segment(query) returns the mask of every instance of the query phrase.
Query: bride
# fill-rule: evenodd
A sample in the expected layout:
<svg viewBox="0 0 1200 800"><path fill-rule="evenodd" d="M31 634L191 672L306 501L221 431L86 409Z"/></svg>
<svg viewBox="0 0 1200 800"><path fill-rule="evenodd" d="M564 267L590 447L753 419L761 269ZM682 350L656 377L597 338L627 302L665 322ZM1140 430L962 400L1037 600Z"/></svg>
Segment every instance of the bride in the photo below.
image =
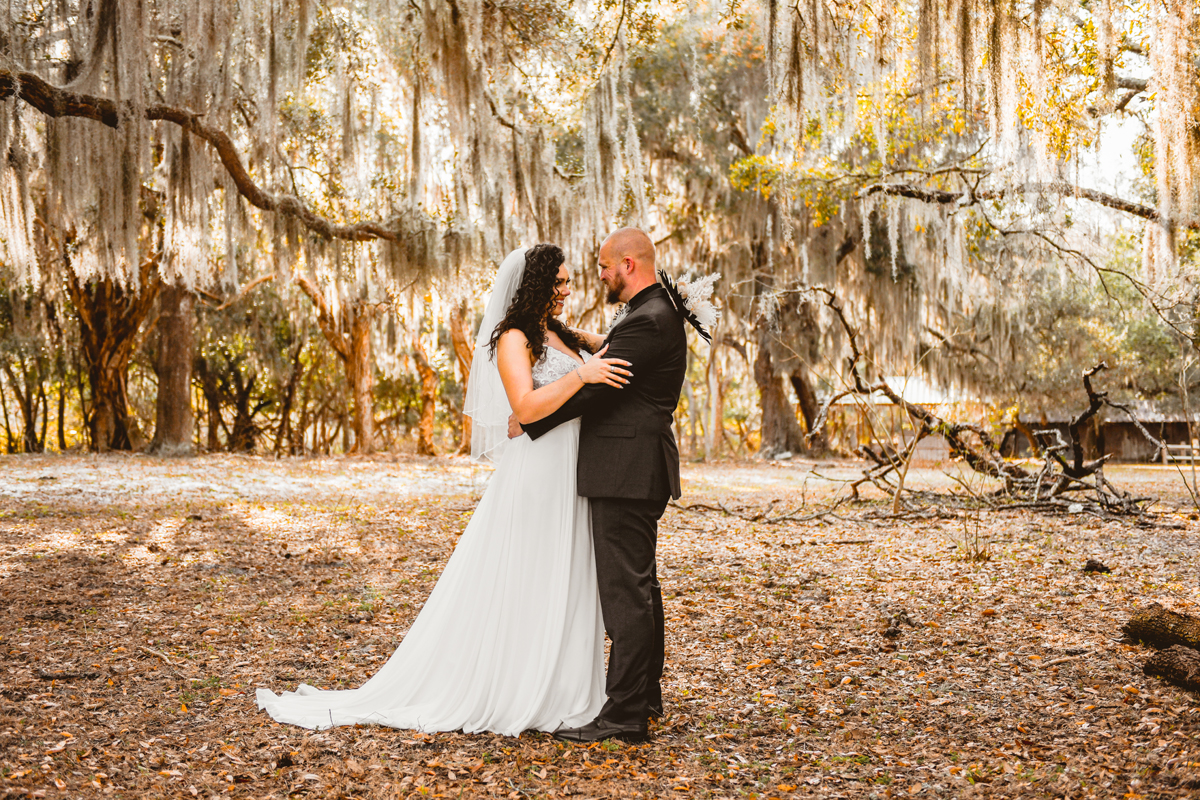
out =
<svg viewBox="0 0 1200 800"><path fill-rule="evenodd" d="M566 423L541 438L507 438L509 415L528 422L555 410L586 383L627 384L628 361L585 356L588 340L558 320L571 284L562 249L553 244L540 244L513 252L501 263L476 341L475 359L468 386L466 412L473 417L472 456L497 464L486 491L427 602L388 662L359 689L326 692L304 684L280 696L267 689L258 689L257 704L277 721L314 729L365 723L425 731L493 732L513 736L530 729L547 731L591 722L605 703L603 633L587 500L576 495L576 471L579 419Z"/></svg>

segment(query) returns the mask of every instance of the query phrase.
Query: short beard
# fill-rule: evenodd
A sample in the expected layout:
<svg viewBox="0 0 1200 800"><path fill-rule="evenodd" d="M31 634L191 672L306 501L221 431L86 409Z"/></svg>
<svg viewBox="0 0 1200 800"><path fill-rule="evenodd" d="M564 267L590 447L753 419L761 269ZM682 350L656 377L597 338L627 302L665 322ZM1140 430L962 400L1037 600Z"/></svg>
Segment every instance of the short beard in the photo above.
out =
<svg viewBox="0 0 1200 800"><path fill-rule="evenodd" d="M620 297L621 292L625 289L626 285L623 276L617 278L613 285L609 286L606 296L606 302L612 306L621 302Z"/></svg>

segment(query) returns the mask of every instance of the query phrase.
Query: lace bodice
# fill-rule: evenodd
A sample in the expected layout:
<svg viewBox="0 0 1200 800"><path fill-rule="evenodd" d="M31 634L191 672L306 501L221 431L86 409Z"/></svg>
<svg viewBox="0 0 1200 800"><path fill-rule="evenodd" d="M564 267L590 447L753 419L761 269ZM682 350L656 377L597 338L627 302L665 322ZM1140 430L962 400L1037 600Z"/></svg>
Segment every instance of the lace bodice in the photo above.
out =
<svg viewBox="0 0 1200 800"><path fill-rule="evenodd" d="M546 344L543 356L535 363L532 369L533 384L535 389L540 388L560 378L578 367L579 363L563 352ZM587 353L580 354L585 361L589 358Z"/></svg>

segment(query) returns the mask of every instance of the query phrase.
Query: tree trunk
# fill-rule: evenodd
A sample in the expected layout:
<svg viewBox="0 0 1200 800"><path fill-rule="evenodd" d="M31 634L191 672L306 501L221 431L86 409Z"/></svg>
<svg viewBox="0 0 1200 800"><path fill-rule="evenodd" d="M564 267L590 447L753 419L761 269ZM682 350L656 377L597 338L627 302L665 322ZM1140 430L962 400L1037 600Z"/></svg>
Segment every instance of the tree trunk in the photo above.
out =
<svg viewBox="0 0 1200 800"><path fill-rule="evenodd" d="M2 366L15 395L22 422L22 431L20 451L26 453L40 452L37 425L40 398L38 392L40 381L40 371L35 367L31 369L19 358L17 362L20 380L9 363Z"/></svg>
<svg viewBox="0 0 1200 800"><path fill-rule="evenodd" d="M205 399L206 423L206 450L211 453L221 451L221 446L219 433L222 424L221 409L221 399L216 377L208 368L207 360L202 356L197 356L195 360L195 373L200 381L202 393Z"/></svg>
<svg viewBox="0 0 1200 800"><path fill-rule="evenodd" d="M304 374L304 369L301 359L305 341L301 340L297 342L291 358L291 367L288 379L284 389L281 407L280 420L275 437L274 453L276 457L280 456L283 452L285 440L288 444L288 454L294 454L293 439L291 416L298 385Z"/></svg>
<svg viewBox="0 0 1200 800"><path fill-rule="evenodd" d="M760 455L768 459L783 452L796 453L805 451L804 437L787 396L783 377L776 371L771 354L771 333L766 322L761 320L757 323L758 331L758 352L754 364L754 377L760 393L761 423L761 438Z"/></svg>
<svg viewBox="0 0 1200 800"><path fill-rule="evenodd" d="M58 451L65 454L67 447L65 432L65 412L68 375L65 338L59 318L59 306L53 302L46 302L46 308L49 325L50 340L54 349L54 363L53 374L57 388L57 411L56 430Z"/></svg>
<svg viewBox="0 0 1200 800"><path fill-rule="evenodd" d="M706 418L704 426L705 434L705 460L716 459L723 437L724 411L721 371L716 349L710 346L706 374Z"/></svg>
<svg viewBox="0 0 1200 800"><path fill-rule="evenodd" d="M465 320L465 316L468 309L466 301L464 300L453 308L449 318L451 337L461 376L464 401L464 413L461 413L461 436L457 454L462 455L469 454L471 450L472 428L471 418L465 413L465 400L473 359L474 344Z"/></svg>
<svg viewBox="0 0 1200 800"><path fill-rule="evenodd" d="M699 406L690 380L686 379L686 374L681 389L681 398L686 403L688 427L687 444L687 455L692 458L697 452L697 419L700 415ZM681 445L685 441L680 428L677 438L677 443ZM689 351L688 357L689 371L692 360L692 355Z"/></svg>
<svg viewBox="0 0 1200 800"><path fill-rule="evenodd" d="M156 357L155 369L158 379L158 392L156 400L156 421L154 438L148 449L153 454L164 456L189 456L193 450L194 415L191 405L191 376L193 360L194 334L193 295L184 287L172 285L163 288L160 297L160 312L158 320L159 339Z"/></svg>
<svg viewBox="0 0 1200 800"><path fill-rule="evenodd" d="M90 407L88 398L85 390L86 382L84 378L85 369L81 361L81 355L77 349L73 354L72 360L75 379L75 388L78 395L80 413L84 423L83 429L87 442L87 447L91 450L91 431L86 422L90 417Z"/></svg>
<svg viewBox="0 0 1200 800"><path fill-rule="evenodd" d="M40 396L42 411L42 426L38 444L38 452L44 452L47 433L49 426L49 403L44 384L39 383L38 391Z"/></svg>
<svg viewBox="0 0 1200 800"><path fill-rule="evenodd" d="M289 451L291 455L303 455L307 448L306 442L307 432L312 420L310 413L310 398L312 394L313 372L320 367L314 365L314 369L309 371L303 384L300 403L301 411L299 425L292 429L289 439ZM315 423L314 426L314 445L313 450L315 453Z"/></svg>
<svg viewBox="0 0 1200 800"><path fill-rule="evenodd" d="M63 374L59 383L57 401L57 433L59 452L64 454L67 449L67 445L65 437L65 399L67 390L65 374Z"/></svg>
<svg viewBox="0 0 1200 800"><path fill-rule="evenodd" d="M129 362L138 338L137 334L157 297L161 284L154 259L148 259L141 267L140 289L121 285L108 278L81 283L73 268L66 269L66 286L79 319L81 345L88 376L91 399L87 422L93 451L132 450L128 412L127 379Z"/></svg>
<svg viewBox="0 0 1200 800"><path fill-rule="evenodd" d="M797 370L789 377L797 397L799 409L804 423L804 433L812 432L820 407L816 393L807 374L801 370ZM805 437L806 447L803 449L807 452L826 452L828 448L826 433L822 430L810 440Z"/></svg>
<svg viewBox="0 0 1200 800"><path fill-rule="evenodd" d="M232 397L234 408L234 419L227 447L231 452L254 453L257 444L258 428L253 419L259 408L251 408L252 397L257 378L256 373L252 371L245 377L240 370L241 357L229 361L230 376L233 390ZM225 388L229 388L228 383Z"/></svg>
<svg viewBox="0 0 1200 800"><path fill-rule="evenodd" d="M5 432L5 451L9 454L17 453L17 449L11 429L6 399L6 394L2 380L0 380L0 412L2 412Z"/></svg>
<svg viewBox="0 0 1200 800"><path fill-rule="evenodd" d="M375 427L373 399L374 378L371 342L371 314L364 306L355 306L350 311L350 323L349 352L346 361L347 376L353 392L353 431L355 439L351 453L369 454L375 451Z"/></svg>
<svg viewBox="0 0 1200 800"><path fill-rule="evenodd" d="M374 379L370 332L370 324L374 308L368 303L343 304L336 317L323 296L309 280L302 276L296 276L296 282L316 306L318 322L324 336L343 363L354 406L353 420L355 440L351 451L366 455L374 451L375 443L373 397Z"/></svg>
<svg viewBox="0 0 1200 800"><path fill-rule="evenodd" d="M420 380L421 409L418 426L417 451L418 455L437 456L433 438L436 404L437 374L428 358L418 335L413 336L413 352Z"/></svg>

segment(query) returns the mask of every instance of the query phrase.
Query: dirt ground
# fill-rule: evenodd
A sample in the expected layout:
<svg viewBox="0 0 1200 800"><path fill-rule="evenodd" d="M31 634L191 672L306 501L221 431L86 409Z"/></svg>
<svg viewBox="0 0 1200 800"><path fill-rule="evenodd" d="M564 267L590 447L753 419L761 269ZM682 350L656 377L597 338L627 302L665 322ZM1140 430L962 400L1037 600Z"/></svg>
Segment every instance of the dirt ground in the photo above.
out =
<svg viewBox="0 0 1200 800"><path fill-rule="evenodd" d="M1141 674L1146 648L1120 643L1120 625L1140 606L1156 601L1178 611L1200 614L1199 523L1175 472L1159 467L1114 467L1107 472L1114 484L1164 497L1147 520L987 511L894 519L879 498L835 505L855 464L798 462L687 467L682 507L670 508L662 522L659 561L668 617L667 715L646 744L565 745L537 732L519 736L419 734L371 726L313 733L275 723L254 707L254 688L354 687L379 668L418 612L470 517L488 473L462 459L392 457L278 461L228 455L169 461L138 457L0 457L0 796L11 797L758 797L1183 797L1200 795L1200 698ZM946 471L914 468L908 485L964 492ZM1087 558L1102 560L1110 574L1083 573Z"/></svg>

